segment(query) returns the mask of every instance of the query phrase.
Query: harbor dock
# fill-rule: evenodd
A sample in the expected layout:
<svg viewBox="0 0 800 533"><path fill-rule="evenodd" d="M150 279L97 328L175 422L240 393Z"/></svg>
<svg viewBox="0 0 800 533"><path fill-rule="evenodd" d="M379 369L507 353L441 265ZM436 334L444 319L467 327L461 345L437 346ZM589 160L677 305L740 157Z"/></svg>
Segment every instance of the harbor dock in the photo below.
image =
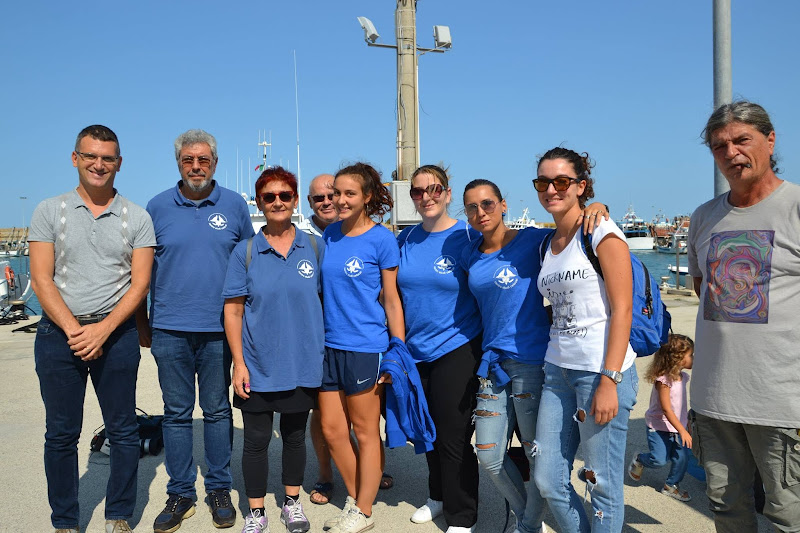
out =
<svg viewBox="0 0 800 533"><path fill-rule="evenodd" d="M43 464L44 410L34 365L33 352L35 333L13 332L25 323L0 326L0 375L4 375L0 401L0 482L10 499L0 509L0 533L52 532ZM660 494L668 467L657 470L646 469L640 483L634 483L625 475L626 532L658 533L669 532L711 533L715 530L702 482L688 474L681 485L693 496L691 502L683 503ZM428 524L414 524L409 520L416 507L425 503L427 496L427 467L424 457L415 455L411 446L387 451L386 471L395 477L393 489L379 491L374 512L377 532L429 533L445 531L447 527L442 517ZM101 532L104 525L104 496L109 469L107 456L99 452L90 452L89 444L96 428L103 423L93 388L89 385L86 392L83 427L79 447L81 531L85 533ZM167 480L163 450L159 456L145 456L139 462L137 506L130 523L139 533L151 532L154 519L164 506ZM316 460L309 438L307 442L307 466L301 499L314 531L322 531L322 522L338 514L347 494L338 473L331 505L312 505L307 496L318 475ZM641 378L651 358L639 358L636 363L640 378L637 402L630 420L626 457L647 449L645 415L652 387ZM478 533L503 533L506 506L486 475L481 475ZM137 406L151 414L161 414L163 409L155 362L148 349L142 349L137 392ZM233 492L232 499L240 514L231 532L240 532L247 506L241 469L243 426L240 412L234 408ZM662 294L672 315L674 332L694 336L698 300L694 295L666 293ZM285 531L279 520L278 498L282 499L283 488L280 482L280 440L275 437L270 448L270 475L266 505L273 532ZM178 533L209 533L219 531L213 527L208 507L200 500L195 515L184 522ZM198 467L197 494L204 495L202 472L206 471L203 459L202 414L197 405L194 412L194 456ZM572 480L580 495L586 486L574 476L582 464L580 448ZM772 531L768 521L759 516L760 532ZM549 513L544 519L550 531L557 531ZM586 505L591 517L587 492Z"/></svg>

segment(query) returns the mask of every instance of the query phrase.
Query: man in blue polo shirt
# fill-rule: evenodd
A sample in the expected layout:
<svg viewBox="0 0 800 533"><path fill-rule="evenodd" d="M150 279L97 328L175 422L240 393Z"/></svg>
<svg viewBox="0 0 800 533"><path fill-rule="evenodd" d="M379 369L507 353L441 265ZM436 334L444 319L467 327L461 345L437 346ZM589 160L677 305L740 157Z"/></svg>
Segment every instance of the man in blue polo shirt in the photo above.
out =
<svg viewBox="0 0 800 533"><path fill-rule="evenodd" d="M142 343L151 343L151 351L157 363L164 404L163 426L166 468L170 479L167 485L168 500L164 509L155 520L154 533L166 533L179 529L182 520L194 514L197 497L195 489L196 473L192 453L192 414L195 402L195 375L198 385L200 406L203 411L206 472L205 488L214 526L220 528L234 526L236 514L230 499L231 480L232 416L229 396L231 356L224 334L222 288L229 258L236 244L254 235L247 205L241 196L218 185L213 178L218 160L216 138L202 130L188 130L175 140L175 154L182 179L173 187L154 197L146 207L154 222L157 244L151 283L150 325L140 319Z"/></svg>

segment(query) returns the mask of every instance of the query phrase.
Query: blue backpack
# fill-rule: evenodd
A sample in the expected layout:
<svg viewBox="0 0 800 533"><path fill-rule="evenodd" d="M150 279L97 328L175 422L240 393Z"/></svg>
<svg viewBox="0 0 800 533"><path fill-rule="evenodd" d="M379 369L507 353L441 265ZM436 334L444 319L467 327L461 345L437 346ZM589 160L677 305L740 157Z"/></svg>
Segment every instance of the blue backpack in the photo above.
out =
<svg viewBox="0 0 800 533"><path fill-rule="evenodd" d="M630 253L633 283L632 305L632 322L629 343L639 357L648 356L654 353L663 345L667 343L671 325L671 316L661 298L657 282L649 272L647 268L635 254ZM591 234L582 233L581 246L583 250L599 277L603 280L603 273L598 259L591 245ZM540 248L540 261L544 261L544 256L555 231L551 231L545 238Z"/></svg>

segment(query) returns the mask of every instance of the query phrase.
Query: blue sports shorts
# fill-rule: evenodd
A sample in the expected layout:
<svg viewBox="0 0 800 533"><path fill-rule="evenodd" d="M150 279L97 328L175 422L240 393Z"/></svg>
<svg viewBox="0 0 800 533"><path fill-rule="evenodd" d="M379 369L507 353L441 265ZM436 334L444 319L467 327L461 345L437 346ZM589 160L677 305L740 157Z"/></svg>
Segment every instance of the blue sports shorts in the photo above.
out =
<svg viewBox="0 0 800 533"><path fill-rule="evenodd" d="M346 395L352 395L373 388L377 382L382 353L375 353L357 352L337 349L326 346L323 364L323 373L320 391L334 391L343 390Z"/></svg>

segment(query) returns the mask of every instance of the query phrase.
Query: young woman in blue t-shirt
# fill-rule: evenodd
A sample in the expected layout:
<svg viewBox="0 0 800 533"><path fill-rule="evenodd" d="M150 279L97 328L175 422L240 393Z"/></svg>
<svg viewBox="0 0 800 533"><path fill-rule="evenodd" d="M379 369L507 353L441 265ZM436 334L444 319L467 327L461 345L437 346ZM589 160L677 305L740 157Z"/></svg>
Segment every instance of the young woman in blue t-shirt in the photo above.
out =
<svg viewBox="0 0 800 533"><path fill-rule="evenodd" d="M412 176L410 194L422 223L404 230L398 237L401 253L398 280L406 317L406 345L416 361L429 409L437 431L434 449L426 454L429 471L429 499L411 517L412 522L425 523L444 513L448 533L468 533L477 521L478 493L478 464L471 443L473 428L471 419L478 387L476 372L481 355L481 322L476 303L467 286L466 272L458 266L462 250L481 236L465 222L452 218L447 211L451 198L447 172L437 165L425 165L416 170Z"/></svg>
<svg viewBox="0 0 800 533"><path fill-rule="evenodd" d="M356 533L373 528L372 505L378 490L382 472L381 458L382 446L379 429L382 382L378 375L381 354L387 350L390 336L406 339L403 309L397 287L397 271L399 255L396 239L388 229L372 220L382 217L393 205L389 192L381 182L380 174L369 164L357 163L339 170L334 180L334 202L341 220L327 227L323 236L327 247L321 264L326 347L319 401L323 434L348 491L347 501L341 515L325 524L334 533ZM358 441L357 449L350 443L351 426ZM379 300L383 291L383 306Z"/></svg>

